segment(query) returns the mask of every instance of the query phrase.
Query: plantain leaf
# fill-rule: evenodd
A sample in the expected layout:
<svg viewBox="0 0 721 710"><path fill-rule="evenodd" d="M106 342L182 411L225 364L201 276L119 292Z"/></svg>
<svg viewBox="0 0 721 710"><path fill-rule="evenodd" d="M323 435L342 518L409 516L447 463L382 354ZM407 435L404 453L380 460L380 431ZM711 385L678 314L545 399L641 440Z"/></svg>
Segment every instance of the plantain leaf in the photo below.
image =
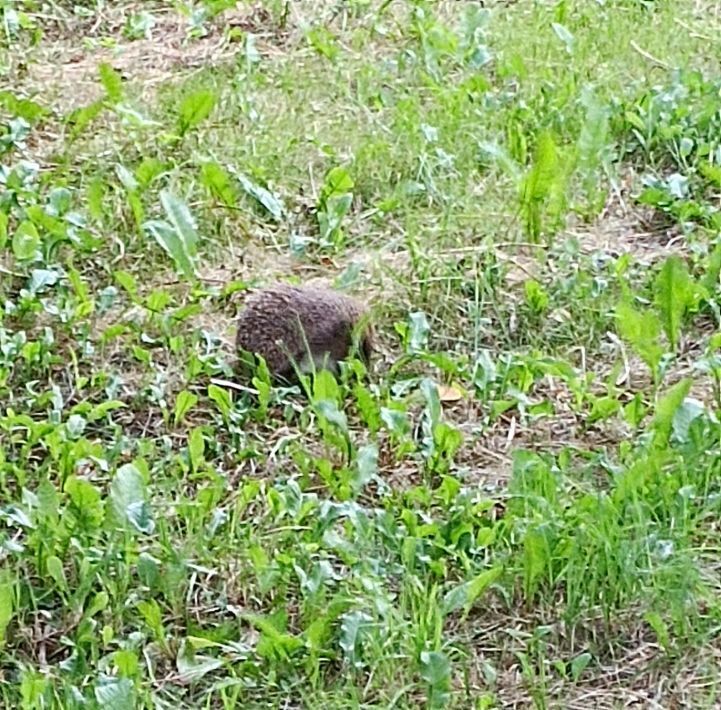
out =
<svg viewBox="0 0 721 710"><path fill-rule="evenodd" d="M279 197L265 188L252 181L240 172L236 172L235 174L243 190L261 204L276 221L281 221L285 211L282 203Z"/></svg>
<svg viewBox="0 0 721 710"><path fill-rule="evenodd" d="M189 280L195 277L195 267L192 259L187 253L181 240L171 225L164 221L160 220L151 220L143 223L144 228L173 259L176 265Z"/></svg>
<svg viewBox="0 0 721 710"><path fill-rule="evenodd" d="M198 238L195 223L189 209L185 203L167 190L161 190L160 195L161 203L170 222L182 240L188 252L191 256L195 256Z"/></svg>
<svg viewBox="0 0 721 710"><path fill-rule="evenodd" d="M465 609L466 614L475 602L485 591L490 586L499 578L503 570L502 566L496 566L481 573L474 578L468 581L454 587L444 596L443 603L443 614L449 614L461 608Z"/></svg>
<svg viewBox="0 0 721 710"><path fill-rule="evenodd" d="M192 280L196 276L195 260L197 249L198 236L193 218L186 204L167 190L163 190L160 194L160 199L169 221L157 220L149 220L144 223L143 227L173 259L176 265L188 279Z"/></svg>
<svg viewBox="0 0 721 710"><path fill-rule="evenodd" d="M27 261L37 259L41 256L40 252L41 240L36 226L29 219L21 222L16 231L12 240L12 248L15 258L20 261Z"/></svg>
<svg viewBox="0 0 721 710"><path fill-rule="evenodd" d="M550 557L550 551L548 541L541 527L535 527L527 531L524 539L523 562L523 582L525 594L529 597L535 594L541 579L548 568Z"/></svg>
<svg viewBox="0 0 721 710"><path fill-rule="evenodd" d="M552 24L552 28L557 37L564 43L566 50L569 54L573 54L574 40L574 36L565 26L559 23L553 22Z"/></svg>
<svg viewBox="0 0 721 710"><path fill-rule="evenodd" d="M672 429L674 417L677 411L683 403L690 390L692 383L691 378L684 378L673 386L658 400L652 426L655 431L654 436L654 444L662 446L666 446Z"/></svg>
<svg viewBox="0 0 721 710"><path fill-rule="evenodd" d="M123 98L122 78L119 72L107 63L104 62L99 65L99 73L101 82L111 103L115 104L121 102Z"/></svg>
<svg viewBox="0 0 721 710"><path fill-rule="evenodd" d="M210 115L215 105L217 98L216 94L210 90L200 90L187 96L182 100L179 111L178 125L180 134L184 135L188 130L197 126Z"/></svg>
<svg viewBox="0 0 721 710"><path fill-rule="evenodd" d="M671 346L671 349L675 351L677 346L683 317L688 306L692 305L694 298L694 286L685 263L676 255L667 258L654 283L655 302L661 315L662 325Z"/></svg>
<svg viewBox="0 0 721 710"><path fill-rule="evenodd" d="M117 523L124 527L128 525L138 531L151 535L155 527L149 505L145 482L139 470L132 464L125 464L117 470L110 487L110 499L112 512Z"/></svg>
<svg viewBox="0 0 721 710"><path fill-rule="evenodd" d="M227 172L217 162L206 162L201 169L201 182L215 198L228 207L236 203L236 191Z"/></svg>
<svg viewBox="0 0 721 710"><path fill-rule="evenodd" d="M122 710L135 706L135 690L133 685L133 681L129 678L117 678L104 676L99 680L94 692L98 705L106 710Z"/></svg>
<svg viewBox="0 0 721 710"><path fill-rule="evenodd" d="M537 240L541 233L544 210L550 212L552 217L560 215L562 208L564 193L564 170L554 141L550 133L544 132L539 137L532 166L520 184L520 194L521 210L527 231L532 240Z"/></svg>
<svg viewBox="0 0 721 710"><path fill-rule="evenodd" d="M9 220L6 214L0 211L0 250L4 249L6 245L7 241L8 233L8 224Z"/></svg>
<svg viewBox="0 0 721 710"><path fill-rule="evenodd" d="M3 573L0 577L0 648L2 648L6 639L6 631L14 613L14 580L12 579L9 570Z"/></svg>
<svg viewBox="0 0 721 710"><path fill-rule="evenodd" d="M721 242L718 242L711 253L709 254L706 266L706 271L701 281L702 287L706 289L708 296L715 295L719 288L719 276L721 273ZM2 235L0 229L0 249L2 245Z"/></svg>
<svg viewBox="0 0 721 710"><path fill-rule="evenodd" d="M194 407L198 400L198 396L187 390L183 390L178 395L176 399L174 415L174 421L176 425L183 420L188 411Z"/></svg>
<svg viewBox="0 0 721 710"><path fill-rule="evenodd" d="M656 377L663 352L660 342L661 324L657 316L651 312L641 312L637 310L628 302L622 302L616 309L616 318L618 331L622 338L628 342L649 367Z"/></svg>

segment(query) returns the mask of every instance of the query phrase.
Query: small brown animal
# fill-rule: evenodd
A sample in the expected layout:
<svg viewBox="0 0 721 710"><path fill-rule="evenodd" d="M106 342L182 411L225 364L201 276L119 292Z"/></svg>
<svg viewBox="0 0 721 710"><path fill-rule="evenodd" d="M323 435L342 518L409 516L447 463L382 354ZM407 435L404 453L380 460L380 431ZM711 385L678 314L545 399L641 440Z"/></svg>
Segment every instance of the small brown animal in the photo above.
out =
<svg viewBox="0 0 721 710"><path fill-rule="evenodd" d="M289 381L296 380L295 364L303 374L311 371L312 367L329 369L337 373L339 361L347 358L356 342L359 357L368 365L373 349L373 333L366 306L349 296L327 288L315 286L295 286L279 283L256 292L249 296L239 317L236 344L241 360L248 364L243 354L262 355L272 376Z"/></svg>

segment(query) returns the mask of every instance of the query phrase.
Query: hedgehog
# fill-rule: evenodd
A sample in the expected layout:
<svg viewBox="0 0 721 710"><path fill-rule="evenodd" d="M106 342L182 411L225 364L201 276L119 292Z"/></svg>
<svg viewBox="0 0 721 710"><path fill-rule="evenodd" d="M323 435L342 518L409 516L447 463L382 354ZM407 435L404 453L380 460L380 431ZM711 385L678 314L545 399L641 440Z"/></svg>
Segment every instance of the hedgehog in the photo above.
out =
<svg viewBox="0 0 721 710"><path fill-rule="evenodd" d="M278 283L255 292L248 297L238 318L236 344L242 366L249 364L248 354L263 356L272 377L287 382L297 381L297 368L304 374L316 369L327 369L338 374L338 363L356 351L360 359L368 366L373 350L373 331L368 319L368 308L356 299L326 287L316 286L295 286L283 283Z"/></svg>

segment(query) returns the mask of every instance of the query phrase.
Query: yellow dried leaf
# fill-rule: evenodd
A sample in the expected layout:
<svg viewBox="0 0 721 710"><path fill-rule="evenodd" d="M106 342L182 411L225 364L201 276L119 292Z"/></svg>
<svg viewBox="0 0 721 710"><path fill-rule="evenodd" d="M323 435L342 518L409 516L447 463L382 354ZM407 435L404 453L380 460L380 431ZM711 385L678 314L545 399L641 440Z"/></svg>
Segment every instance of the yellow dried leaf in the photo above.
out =
<svg viewBox="0 0 721 710"><path fill-rule="evenodd" d="M459 401L463 395L461 391L455 387L451 386L439 385L438 388L439 397L442 402L452 402Z"/></svg>

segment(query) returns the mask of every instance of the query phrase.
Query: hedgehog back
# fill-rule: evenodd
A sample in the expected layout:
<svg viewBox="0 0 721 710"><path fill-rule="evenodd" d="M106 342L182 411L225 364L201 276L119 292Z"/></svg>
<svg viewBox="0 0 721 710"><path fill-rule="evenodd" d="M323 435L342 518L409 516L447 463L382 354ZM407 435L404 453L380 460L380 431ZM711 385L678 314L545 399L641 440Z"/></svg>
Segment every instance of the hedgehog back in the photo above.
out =
<svg viewBox="0 0 721 710"><path fill-rule="evenodd" d="M331 365L347 356L352 345L352 330L365 308L352 298L328 289L316 287L301 287L279 284L254 293L248 299L238 321L237 345L239 349L263 356L272 374L288 377L293 373L293 360L301 365L308 362L308 351L317 366L327 355Z"/></svg>

